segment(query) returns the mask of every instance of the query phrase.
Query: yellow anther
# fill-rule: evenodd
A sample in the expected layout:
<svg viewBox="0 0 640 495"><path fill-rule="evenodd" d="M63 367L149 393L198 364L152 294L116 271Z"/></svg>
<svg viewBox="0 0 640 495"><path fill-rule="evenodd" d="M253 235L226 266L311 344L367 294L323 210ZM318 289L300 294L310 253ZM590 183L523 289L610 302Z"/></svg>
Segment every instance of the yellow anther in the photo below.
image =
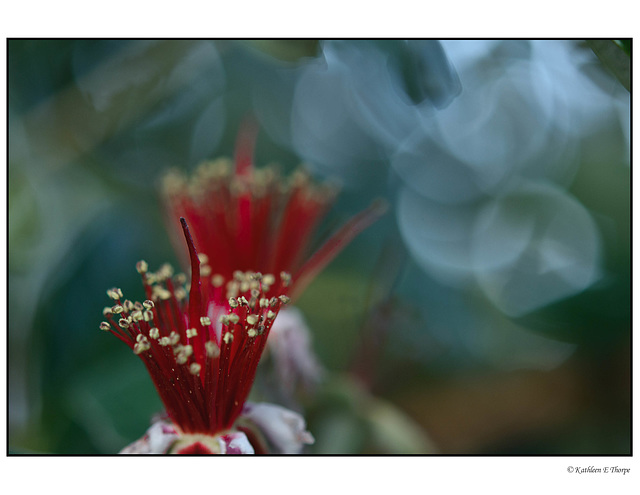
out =
<svg viewBox="0 0 640 495"><path fill-rule="evenodd" d="M248 305L248 301L247 300L244 296L240 296L238 299L238 303L243 306L247 306Z"/></svg>
<svg viewBox="0 0 640 495"><path fill-rule="evenodd" d="M226 332L223 338L225 344L231 344L229 343L233 341L233 336L230 332Z"/></svg>
<svg viewBox="0 0 640 495"><path fill-rule="evenodd" d="M125 328L125 329L129 327L131 322L130 322L129 318L121 318L118 323L121 328Z"/></svg>
<svg viewBox="0 0 640 495"><path fill-rule="evenodd" d="M157 274L165 278L169 278L174 274L174 270L172 266L170 264L166 263L160 267L160 268Z"/></svg>
<svg viewBox="0 0 640 495"><path fill-rule="evenodd" d="M137 355L138 355L150 349L150 344L148 343L137 343L134 345L133 352Z"/></svg>
<svg viewBox="0 0 640 495"><path fill-rule="evenodd" d="M229 316L227 315L221 315L219 318L219 322L223 324L224 325L228 325L229 323Z"/></svg>
<svg viewBox="0 0 640 495"><path fill-rule="evenodd" d="M159 345L165 347L170 345L170 338L166 336L159 338Z"/></svg>
<svg viewBox="0 0 640 495"><path fill-rule="evenodd" d="M104 331L108 331L111 330L111 326L108 322L104 322L104 321L100 323L100 329Z"/></svg>
<svg viewBox="0 0 640 495"><path fill-rule="evenodd" d="M118 314L123 313L124 311L124 307L121 305L116 305L111 308L113 313Z"/></svg>
<svg viewBox="0 0 640 495"><path fill-rule="evenodd" d="M254 298L258 298L260 294L260 292L259 290L254 288L254 289L251 290L251 296Z"/></svg>
<svg viewBox="0 0 640 495"><path fill-rule="evenodd" d="M111 307L105 307L103 310L103 315L106 316L107 316L113 313L113 311Z"/></svg>
<svg viewBox="0 0 640 495"><path fill-rule="evenodd" d="M123 304L124 308L127 312L130 312L134 310L135 308L135 307L132 301L128 300L125 300Z"/></svg>
<svg viewBox="0 0 640 495"><path fill-rule="evenodd" d="M238 302L235 298L231 297L230 296L228 303L229 301L229 306L232 308L237 308L239 304Z"/></svg>
<svg viewBox="0 0 640 495"><path fill-rule="evenodd" d="M197 363L192 363L189 368L190 373L193 375L198 375L201 369L201 365Z"/></svg>
<svg viewBox="0 0 640 495"><path fill-rule="evenodd" d="M159 329L155 327L154 327L149 330L149 337L153 339L158 339L160 335Z"/></svg>
<svg viewBox="0 0 640 495"><path fill-rule="evenodd" d="M186 299L187 295L187 291L183 288L181 287L177 287L174 292L176 299L181 300L182 300Z"/></svg>
<svg viewBox="0 0 640 495"><path fill-rule="evenodd" d="M180 336L176 331L172 331L169 336L169 341L171 345L177 345L180 341Z"/></svg>
<svg viewBox="0 0 640 495"><path fill-rule="evenodd" d="M207 255L204 253L199 253L198 256L198 258L201 264L207 264L209 259Z"/></svg>
<svg viewBox="0 0 640 495"><path fill-rule="evenodd" d="M123 297L123 294L120 288L113 288L108 290L107 291L107 295L111 298L115 300L117 300Z"/></svg>
<svg viewBox="0 0 640 495"><path fill-rule="evenodd" d="M224 283L224 278L223 276L219 274L215 274L211 279L211 284L212 282L213 287L221 287Z"/></svg>
<svg viewBox="0 0 640 495"><path fill-rule="evenodd" d="M131 318L136 322L143 320L144 318L142 311L136 310L131 314Z"/></svg>
<svg viewBox="0 0 640 495"><path fill-rule="evenodd" d="M262 298L259 300L259 304L261 308L263 308L268 307L269 303L269 300L266 298Z"/></svg>
<svg viewBox="0 0 640 495"><path fill-rule="evenodd" d="M155 305L153 301L149 300L145 300L142 304L143 304L144 308L148 309L152 309Z"/></svg>
<svg viewBox="0 0 640 495"><path fill-rule="evenodd" d="M253 337L257 336L258 332L253 328L252 328L247 331L248 338L249 337L253 338Z"/></svg>
<svg viewBox="0 0 640 495"><path fill-rule="evenodd" d="M148 265L146 261L142 260L140 260L136 265L136 271L137 269L138 273L143 274L147 272L148 270Z"/></svg>
<svg viewBox="0 0 640 495"><path fill-rule="evenodd" d="M234 196L238 196L242 194L248 190L248 185L238 177L233 177L229 185L229 189L230 193Z"/></svg>
<svg viewBox="0 0 640 495"><path fill-rule="evenodd" d="M247 292L250 288L250 283L245 280L240 283L240 287L239 288L240 292Z"/></svg>
<svg viewBox="0 0 640 495"><path fill-rule="evenodd" d="M157 294L159 298L163 300L167 300L171 298L171 293L169 290L162 288L158 288ZM176 291L176 297L178 297L177 290Z"/></svg>
<svg viewBox="0 0 640 495"><path fill-rule="evenodd" d="M273 285L275 282L275 276L272 274L266 274L262 279L262 283L268 285Z"/></svg>
<svg viewBox="0 0 640 495"><path fill-rule="evenodd" d="M306 186L309 182L309 175L305 170L301 168L297 168L289 177L290 184L294 187L299 187Z"/></svg>
<svg viewBox="0 0 640 495"><path fill-rule="evenodd" d="M280 295L279 297L280 301L284 304L288 304L290 302L290 298L284 295Z"/></svg>
<svg viewBox="0 0 640 495"><path fill-rule="evenodd" d="M283 271L280 273L280 277L282 281L283 286L286 287L290 284L291 280L291 274L287 272Z"/></svg>
<svg viewBox="0 0 640 495"><path fill-rule="evenodd" d="M272 297L269 302L269 304L271 307L275 307L277 305L278 299L276 297Z"/></svg>
<svg viewBox="0 0 640 495"><path fill-rule="evenodd" d="M139 311L143 310L144 308L142 304L140 302L136 301L134 304L134 308Z"/></svg>
<svg viewBox="0 0 640 495"><path fill-rule="evenodd" d="M149 349L150 349L150 344L147 338L143 335L139 334L137 338L137 342L134 346L134 350L133 348L135 354L139 354Z"/></svg>
<svg viewBox="0 0 640 495"><path fill-rule="evenodd" d="M270 310L267 313L267 318L272 319L276 317L276 313Z"/></svg>
<svg viewBox="0 0 640 495"><path fill-rule="evenodd" d="M176 356L176 362L179 364L185 364L188 360L188 359L193 353L193 348L189 344L185 346L176 346L174 349L174 353Z"/></svg>
<svg viewBox="0 0 640 495"><path fill-rule="evenodd" d="M206 317L201 317L200 320L201 325L206 326L207 326L211 325L211 321L210 318L205 316Z"/></svg>
<svg viewBox="0 0 640 495"><path fill-rule="evenodd" d="M237 270L233 272L233 276L235 280L242 281L244 278L244 274L242 271L238 270Z"/></svg>
<svg viewBox="0 0 640 495"><path fill-rule="evenodd" d="M220 352L220 350L216 343L213 341L207 341L205 344L205 348L207 356L211 358L215 358L219 356Z"/></svg>
<svg viewBox="0 0 640 495"><path fill-rule="evenodd" d="M255 325L259 320L259 316L254 314L251 314L247 316L246 320L249 325Z"/></svg>
<svg viewBox="0 0 640 495"><path fill-rule="evenodd" d="M232 323L236 324L238 323L240 318L239 317L237 314L233 313L229 315L228 316L228 320Z"/></svg>
<svg viewBox="0 0 640 495"><path fill-rule="evenodd" d="M201 265L200 270L200 272L201 276L206 277L208 277L212 272L212 270L210 266L208 265Z"/></svg>
<svg viewBox="0 0 640 495"><path fill-rule="evenodd" d="M197 336L197 330L196 328L186 329L186 334L187 338L192 338L196 336Z"/></svg>
<svg viewBox="0 0 640 495"><path fill-rule="evenodd" d="M148 322L152 320L153 320L153 312L149 310L147 310L143 312L143 316L145 321Z"/></svg>
<svg viewBox="0 0 640 495"><path fill-rule="evenodd" d="M239 285L238 281L233 280L229 282L228 282L226 286L227 291L226 293L228 298L234 297L238 295Z"/></svg>
<svg viewBox="0 0 640 495"><path fill-rule="evenodd" d="M163 190L166 194L173 195L182 193L185 186L185 179L178 171L174 170L170 170L165 176L162 181L162 186Z"/></svg>
<svg viewBox="0 0 640 495"><path fill-rule="evenodd" d="M176 284L180 285L185 284L187 280L187 276L183 273L178 273L174 278Z"/></svg>

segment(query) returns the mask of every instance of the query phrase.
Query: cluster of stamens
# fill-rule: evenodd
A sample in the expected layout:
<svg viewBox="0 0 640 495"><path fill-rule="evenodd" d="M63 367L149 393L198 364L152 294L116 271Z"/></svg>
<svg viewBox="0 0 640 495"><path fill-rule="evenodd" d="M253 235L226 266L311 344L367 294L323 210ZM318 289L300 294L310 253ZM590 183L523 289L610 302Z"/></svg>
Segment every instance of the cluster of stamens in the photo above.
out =
<svg viewBox="0 0 640 495"><path fill-rule="evenodd" d="M276 166L271 165L260 168L252 169L250 174L242 175L235 173L232 161L227 158L220 158L201 163L189 178L179 170L175 169L168 172L165 176L163 182L164 193L168 197L187 196L199 201L204 200L213 193L233 197L237 197L249 193L255 198L261 198L267 195L275 195L282 199L295 191L300 191L305 195L306 199L329 204L335 200L338 190L336 185L328 182L317 184L310 180L308 173L301 167L285 178L281 177Z"/></svg>
<svg viewBox="0 0 640 495"><path fill-rule="evenodd" d="M133 302L125 298L119 288L108 289L107 294L115 303L102 311L106 319L100 325L100 329L110 332L128 345L144 361L172 420L185 432L213 433L231 426L250 390L258 363L274 320L282 305L289 302L286 291L291 279L290 274L282 273L278 280L274 275L236 271L230 281L219 275L211 276L207 257L201 254L197 264L192 265L198 283L187 286L187 277L183 274L174 275L170 265L164 265L156 272L149 272L147 263L141 261L137 265L148 298L142 302Z"/></svg>
<svg viewBox="0 0 640 495"><path fill-rule="evenodd" d="M338 189L331 183L316 184L302 168L285 178L280 176L275 167L248 168L243 171L234 170L230 160L223 158L201 164L192 175L188 176L178 170L170 171L163 180L163 194L172 218L183 217L189 222L196 245L212 259L216 259L217 278L211 280L211 285L218 286L226 279L235 280L235 270L245 271L258 269L275 274L283 272L296 274L307 260L317 226L335 199ZM201 268L203 277L214 277L205 262ZM264 284L267 292L270 281L265 274ZM179 234L178 225L172 221L171 225Z"/></svg>
<svg viewBox="0 0 640 495"><path fill-rule="evenodd" d="M179 234L179 227L174 218L182 217L188 220L196 246L216 262L217 276L212 274L205 263L202 267L202 276L210 279L211 286L218 287L226 280L235 278L234 270L261 270L265 273L293 273L297 285L291 289L290 296L295 299L305 287L356 235L379 217L387 209L379 204L374 204L351 219L316 251L312 251L318 227L335 200L338 189L334 183L315 183L302 167L283 178L274 166L255 168L250 159L253 144L246 148L247 140L240 138L235 165L229 159L223 158L202 163L189 177L179 170L170 171L163 180L163 193L172 228ZM268 280L264 280L265 287L269 285Z"/></svg>

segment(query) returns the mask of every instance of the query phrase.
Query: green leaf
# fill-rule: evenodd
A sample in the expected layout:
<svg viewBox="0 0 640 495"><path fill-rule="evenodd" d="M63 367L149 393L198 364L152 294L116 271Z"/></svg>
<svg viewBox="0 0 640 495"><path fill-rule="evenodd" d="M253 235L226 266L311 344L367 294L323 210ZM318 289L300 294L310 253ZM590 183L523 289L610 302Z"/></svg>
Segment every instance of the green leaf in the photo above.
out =
<svg viewBox="0 0 640 495"><path fill-rule="evenodd" d="M613 40L616 45L617 45L622 49L623 49L628 56L631 56L631 40L629 39L624 39L620 40Z"/></svg>
<svg viewBox="0 0 640 495"><path fill-rule="evenodd" d="M587 44L593 51L607 69L612 72L622 85L630 92L630 53L631 51L630 40L587 40Z"/></svg>

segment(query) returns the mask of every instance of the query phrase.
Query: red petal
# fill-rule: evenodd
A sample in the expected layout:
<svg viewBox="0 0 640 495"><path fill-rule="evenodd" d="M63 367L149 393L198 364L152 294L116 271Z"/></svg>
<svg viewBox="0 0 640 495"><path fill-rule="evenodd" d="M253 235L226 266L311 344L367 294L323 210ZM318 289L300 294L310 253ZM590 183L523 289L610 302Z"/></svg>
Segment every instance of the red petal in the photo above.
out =
<svg viewBox="0 0 640 495"><path fill-rule="evenodd" d="M376 200L368 208L359 213L350 220L327 240L311 257L300 269L294 277L294 288L290 298L294 299L303 292L308 285L322 269L335 258L340 251L345 247L360 233L372 224L386 212L387 208L387 203L382 200Z"/></svg>

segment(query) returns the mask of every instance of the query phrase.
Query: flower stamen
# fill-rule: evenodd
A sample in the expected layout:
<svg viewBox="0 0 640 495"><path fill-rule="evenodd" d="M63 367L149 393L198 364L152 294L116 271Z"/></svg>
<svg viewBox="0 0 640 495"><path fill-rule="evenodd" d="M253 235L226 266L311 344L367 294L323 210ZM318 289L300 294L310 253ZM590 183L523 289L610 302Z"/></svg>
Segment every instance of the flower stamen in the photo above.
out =
<svg viewBox="0 0 640 495"><path fill-rule="evenodd" d="M231 429L240 413L250 391L260 357L264 349L273 322L282 305L288 302L285 284L288 276L278 278L253 272L237 271L231 280L218 280L218 288L210 285L211 278L201 278L201 263L209 259L198 254L185 225L185 236L191 255L192 266L190 283L182 274L174 275L170 265L163 265L156 273L150 273L146 264L138 263L136 268L140 272L146 295L142 303L123 299L120 289L109 289L108 294L117 304L102 311L106 320L99 324L100 329L111 333L127 344L144 362L171 419L182 433L212 435ZM222 287L232 288L236 295L227 297ZM280 293L266 295L265 288L272 291L277 288ZM214 316L221 326L211 324Z"/></svg>

